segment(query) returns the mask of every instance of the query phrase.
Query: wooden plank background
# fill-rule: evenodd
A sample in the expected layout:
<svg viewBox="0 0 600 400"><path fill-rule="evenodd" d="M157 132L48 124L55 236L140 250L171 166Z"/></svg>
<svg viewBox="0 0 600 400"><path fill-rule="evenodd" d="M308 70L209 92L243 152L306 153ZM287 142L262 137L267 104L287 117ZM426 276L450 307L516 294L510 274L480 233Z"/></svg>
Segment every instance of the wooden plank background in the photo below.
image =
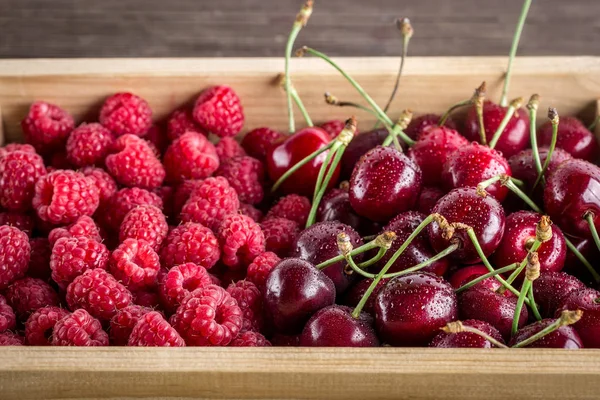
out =
<svg viewBox="0 0 600 400"><path fill-rule="evenodd" d="M281 56L287 32L302 0L31 0L0 0L0 58L43 57L158 57ZM415 33L409 52L415 55L506 55L508 51L513 30L522 4L522 0L368 0L315 0L315 11L308 29L301 34L298 44L308 44L337 56L396 56L400 48L399 36L392 23L397 16L408 16L413 22ZM600 0L535 0L532 6L520 49L521 55L600 55Z"/></svg>

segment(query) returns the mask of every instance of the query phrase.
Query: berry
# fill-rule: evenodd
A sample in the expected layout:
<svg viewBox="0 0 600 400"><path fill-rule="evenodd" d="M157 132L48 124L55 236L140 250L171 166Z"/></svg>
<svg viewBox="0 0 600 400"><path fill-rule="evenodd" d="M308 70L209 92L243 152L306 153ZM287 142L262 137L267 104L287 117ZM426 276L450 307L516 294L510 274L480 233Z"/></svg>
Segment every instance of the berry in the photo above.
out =
<svg viewBox="0 0 600 400"><path fill-rule="evenodd" d="M48 239L44 238L35 238L30 240L30 244L31 252L27 275L33 278L41 279L45 281L49 281L52 272L50 267L51 249Z"/></svg>
<svg viewBox="0 0 600 400"><path fill-rule="evenodd" d="M36 152L35 148L31 145L27 144L15 143L9 143L2 147L0 147L0 157L2 157L9 153L17 151L21 151L29 153L36 153Z"/></svg>
<svg viewBox="0 0 600 400"><path fill-rule="evenodd" d="M284 140L285 136L283 133L264 127L255 129L247 133L241 141L241 145L248 154L253 157L262 161L266 159L267 154L273 144Z"/></svg>
<svg viewBox="0 0 600 400"><path fill-rule="evenodd" d="M592 162L596 161L600 150L594 134L588 130L584 124L575 117L561 117L558 127L556 147L564 150L569 153L572 157ZM540 146L549 146L552 138L552 125L551 121L547 121L538 128L537 135Z"/></svg>
<svg viewBox="0 0 600 400"><path fill-rule="evenodd" d="M163 127L156 124L153 124L148 131L144 136L144 140L146 140L156 151L158 155L162 155L170 142Z"/></svg>
<svg viewBox="0 0 600 400"><path fill-rule="evenodd" d="M247 268L247 280L255 284L262 293L264 290L266 280L270 272L281 260L274 252L267 251L258 255Z"/></svg>
<svg viewBox="0 0 600 400"><path fill-rule="evenodd" d="M67 226L53 229L49 234L48 238L50 246L53 247L57 240L61 238L84 237L100 242L102 241L102 236L100 235L100 231L94 220L88 216L81 216L73 223Z"/></svg>
<svg viewBox="0 0 600 400"><path fill-rule="evenodd" d="M138 320L132 331L127 344L129 346L164 347L185 347L185 342L179 334L164 318L160 312L152 311L141 316Z"/></svg>
<svg viewBox="0 0 600 400"><path fill-rule="evenodd" d="M14 151L0 157L0 206L12 211L26 211L32 208L32 202L35 192L35 185L39 178L46 174L46 170L43 160L38 154L19 151Z"/></svg>
<svg viewBox="0 0 600 400"><path fill-rule="evenodd" d="M40 308L48 306L57 306L59 302L58 296L54 289L47 283L39 279L27 277L12 283L6 291L6 299L9 305L13 308L19 319L24 320L33 312Z"/></svg>
<svg viewBox="0 0 600 400"><path fill-rule="evenodd" d="M270 347L271 343L261 334L257 332L251 331L243 331L231 342L230 342L229 346L234 347Z"/></svg>
<svg viewBox="0 0 600 400"><path fill-rule="evenodd" d="M574 277L563 272L547 272L540 275L533 286L534 298L538 306L540 312L543 316L550 317L554 316L557 310L562 304L563 300L571 293L578 290L587 288L581 281Z"/></svg>
<svg viewBox="0 0 600 400"><path fill-rule="evenodd" d="M207 269L211 268L216 264L220 257L220 249L218 241L216 237L211 230L198 223L188 222L172 229L163 244L161 255L161 260L164 268L171 268L177 265L189 262L197 264Z"/></svg>
<svg viewBox="0 0 600 400"><path fill-rule="evenodd" d="M224 218L219 228L218 237L222 252L222 259L223 263L233 269L238 269L247 267L255 257L265 251L265 237L259 225L249 217L239 214L232 214Z"/></svg>
<svg viewBox="0 0 600 400"><path fill-rule="evenodd" d="M117 185L113 178L107 172L102 169L93 167L86 167L80 170L80 172L93 181L99 190L100 203L100 207L104 207L109 200L118 190Z"/></svg>
<svg viewBox="0 0 600 400"><path fill-rule="evenodd" d="M72 131L67 141L66 148L67 158L70 163L77 167L81 167L97 165L103 165L105 157L108 155L115 140L112 133L101 125L97 123L84 124L84 123Z"/></svg>
<svg viewBox="0 0 600 400"><path fill-rule="evenodd" d="M130 305L119 310L110 320L110 339L113 344L119 346L125 346L128 342L132 331L140 318L153 310L150 308L144 307L137 305Z"/></svg>
<svg viewBox="0 0 600 400"><path fill-rule="evenodd" d="M70 114L56 105L44 102L34 102L30 107L28 114L21 124L26 141L34 147L39 153L49 153L54 150L60 148L65 142L69 134L74 129L74 120Z"/></svg>
<svg viewBox="0 0 600 400"><path fill-rule="evenodd" d="M244 215L246 215L253 219L255 222L259 222L263 219L263 215L262 211L261 211L252 205L245 203L240 203L240 207L239 212Z"/></svg>
<svg viewBox="0 0 600 400"><path fill-rule="evenodd" d="M194 132L206 135L206 133L203 128L194 121L191 110L186 108L181 108L173 112L169 118L167 124L167 136L170 141L174 141L186 132Z"/></svg>
<svg viewBox="0 0 600 400"><path fill-rule="evenodd" d="M285 218L294 221L300 226L305 226L307 221L311 206L310 200L306 197L294 194L291 194L283 197L274 205L270 209L264 219L277 218Z"/></svg>
<svg viewBox="0 0 600 400"><path fill-rule="evenodd" d="M113 276L130 289L140 289L154 286L157 281L157 277L160 266L159 256L148 242L132 238L124 240L113 252L110 258L109 269Z"/></svg>
<svg viewBox="0 0 600 400"><path fill-rule="evenodd" d="M439 332L429 344L429 347L446 348L492 348L494 347L491 342L476 333L468 332L451 333ZM475 328L485 333L501 343L505 343L498 330L486 322L471 319L469 320L462 321L462 325Z"/></svg>
<svg viewBox="0 0 600 400"><path fill-rule="evenodd" d="M229 285L226 290L236 301L243 314L242 330L251 330L260 332L264 323L263 320L263 302L261 292L254 283L246 280L240 280Z"/></svg>
<svg viewBox="0 0 600 400"><path fill-rule="evenodd" d="M344 297L344 305L352 307L356 307L372 283L374 279L362 279L348 289ZM390 280L383 277L375 287L364 306L363 311L372 315L374 315L374 305L377 294L388 282Z"/></svg>
<svg viewBox="0 0 600 400"><path fill-rule="evenodd" d="M118 136L129 134L143 136L151 126L152 122L152 110L145 100L131 93L122 92L124 93L117 93L107 98L100 109L99 122L105 127Z"/></svg>
<svg viewBox="0 0 600 400"><path fill-rule="evenodd" d="M246 152L241 146L238 141L233 138L226 137L223 138L216 144L215 149L221 163L228 159L236 157L246 156Z"/></svg>
<svg viewBox="0 0 600 400"><path fill-rule="evenodd" d="M551 348L574 349L579 349L584 347L579 335L573 326L560 326L559 328L528 345L524 348ZM511 339L508 345L512 346L530 337L546 328L554 323L556 319L544 319L521 328Z"/></svg>
<svg viewBox="0 0 600 400"><path fill-rule="evenodd" d="M193 116L195 121L204 129L215 134L220 137L234 136L240 132L244 124L245 119L240 99L233 89L227 86L215 86L205 89L196 100L193 110Z"/></svg>
<svg viewBox="0 0 600 400"><path fill-rule="evenodd" d="M222 177L212 177L204 180L193 192L188 200L185 204L180 215L182 222L197 222L207 227L216 232L224 218L228 215L236 212L239 208L239 200L236 191L231 187L226 179Z"/></svg>
<svg viewBox="0 0 600 400"><path fill-rule="evenodd" d="M186 132L174 141L167 149L164 158L164 164L169 182L177 183L189 179L202 179L210 176L216 171L219 166L219 160L214 145L203 135L193 132Z"/></svg>
<svg viewBox="0 0 600 400"><path fill-rule="evenodd" d="M155 251L159 250L162 243L167 236L168 230L168 225L165 217L160 209L154 206L148 205L142 205L133 209L126 215L121 224L119 235L119 240L123 242L128 239L145 240Z"/></svg>
<svg viewBox="0 0 600 400"><path fill-rule="evenodd" d="M16 318L15 313L10 305L7 304L7 300L4 296L0 295L0 332L3 332L7 330L11 330L15 328L16 324Z"/></svg>
<svg viewBox="0 0 600 400"><path fill-rule="evenodd" d="M47 346L51 345L51 337L55 326L57 322L68 316L69 312L62 308L54 306L50 306L48 307L43 307L38 309L30 315L25 324L25 339L28 345L37 346Z"/></svg>
<svg viewBox="0 0 600 400"><path fill-rule="evenodd" d="M50 267L52 271L52 279L57 283L60 288L65 289L77 277L84 273L85 271L99 268L105 270L110 254L105 245L93 239L85 237L65 237L57 240L52 249L50 261Z"/></svg>
<svg viewBox="0 0 600 400"><path fill-rule="evenodd" d="M8 331L6 332L0 333L0 347L3 346L20 346L24 345L24 337L21 336L15 333L13 333Z"/></svg>
<svg viewBox="0 0 600 400"><path fill-rule="evenodd" d="M320 128L326 131L329 135L331 139L335 139L344 128L345 126L345 122L341 120L331 120L326 122L319 125ZM359 133L357 132L354 134L356 135Z"/></svg>
<svg viewBox="0 0 600 400"><path fill-rule="evenodd" d="M104 219L109 228L113 230L118 231L124 218L130 211L138 206L149 205L162 209L163 205L162 199L157 195L144 189L136 188L124 188L114 194L106 204Z"/></svg>
<svg viewBox="0 0 600 400"><path fill-rule="evenodd" d="M420 194L419 199L417 203L417 210L423 214L427 215L431 214L432 210L439 199L443 197L446 193L446 192L436 187L423 187Z"/></svg>
<svg viewBox="0 0 600 400"><path fill-rule="evenodd" d="M52 346L108 346L109 342L108 334L103 330L100 322L89 314L85 309L78 309L57 322L54 327L52 337Z"/></svg>
<svg viewBox="0 0 600 400"><path fill-rule="evenodd" d="M265 238L265 246L266 250L274 253L282 257L287 256L291 249L293 244L300 232L300 229L297 223L285 218L274 217L264 220L260 225Z"/></svg>
<svg viewBox="0 0 600 400"><path fill-rule="evenodd" d="M175 312L185 297L195 290L212 284L212 280L209 274L205 268L199 265L192 263L185 263L171 268L164 276L161 281L159 287L159 293L161 301L167 311L171 313Z"/></svg>
<svg viewBox="0 0 600 400"><path fill-rule="evenodd" d="M426 129L432 127L438 127L441 117L441 115L433 114L424 114L411 119L410 123L404 131L412 140L417 140L422 132ZM450 116L446 121L444 126L451 129L456 130L456 125ZM387 133L387 129L383 131Z"/></svg>
<svg viewBox="0 0 600 400"><path fill-rule="evenodd" d="M113 148L113 154L106 156L105 163L108 171L115 179L119 183L125 186L132 187L138 187L148 189L153 189L161 186L166 174L165 169L156 155L147 142L142 139L130 134L118 138Z"/></svg>
<svg viewBox="0 0 600 400"><path fill-rule="evenodd" d="M28 214L24 214L13 212L0 212L0 226L5 225L12 226L17 228L25 233L29 236L32 235L35 223L33 216Z"/></svg>
<svg viewBox="0 0 600 400"><path fill-rule="evenodd" d="M264 168L262 163L257 159L247 156L243 156L229 159L223 162L215 174L217 176L222 176L226 178L230 184L236 191L241 202L252 204L256 204L261 202L264 196L263 183L264 185Z"/></svg>
<svg viewBox="0 0 600 400"><path fill-rule="evenodd" d="M175 192L173 196L173 212L175 216L179 216L185 203L189 200L190 196L196 189L202 185L203 180L186 180L177 185Z"/></svg>
<svg viewBox="0 0 600 400"><path fill-rule="evenodd" d="M577 331L583 343L586 348L600 348L600 292L590 288L585 288L573 291L563 298L561 305L557 311L556 316L560 315L561 311L566 310L579 310L583 311L582 317L576 324L572 325Z"/></svg>
<svg viewBox="0 0 600 400"><path fill-rule="evenodd" d="M31 248L28 237L25 233L14 227L4 225L0 227L0 291L6 289L10 284L24 276L27 270L30 259Z"/></svg>
<svg viewBox="0 0 600 400"><path fill-rule="evenodd" d="M321 222L326 221L338 221L350 226L354 229L358 230L369 225L369 222L364 218L360 216L352 209L349 198L348 189L344 184L344 188L336 188L332 189L325 194L318 208L317 215L317 221Z"/></svg>
<svg viewBox="0 0 600 400"><path fill-rule="evenodd" d="M133 304L153 309L161 309L162 307L158 291L158 287L157 286L150 288L138 289L132 292ZM160 271L158 277L156 278L160 277Z"/></svg>
<svg viewBox="0 0 600 400"><path fill-rule="evenodd" d="M388 135L388 130L384 128L382 129L378 129L357 135L348 146L344 153L341 161L342 177L344 179L349 179L356 165L362 156L375 147L382 144Z"/></svg>

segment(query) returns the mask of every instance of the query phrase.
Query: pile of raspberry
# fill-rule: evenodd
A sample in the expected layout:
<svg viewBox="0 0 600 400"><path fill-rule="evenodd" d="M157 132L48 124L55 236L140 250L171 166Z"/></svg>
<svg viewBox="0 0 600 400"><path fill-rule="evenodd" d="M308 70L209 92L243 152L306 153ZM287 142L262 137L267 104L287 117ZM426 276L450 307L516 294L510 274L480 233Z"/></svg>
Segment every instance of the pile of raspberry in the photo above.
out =
<svg viewBox="0 0 600 400"><path fill-rule="evenodd" d="M163 120L155 120L148 102L133 93L117 93L105 99L96 121L78 121L60 106L40 101L33 104L21 124L26 143L0 146L0 345L71 346L270 346L271 328L264 317L262 295L267 274L288 252L310 210L309 199L294 194L275 199L270 193L270 183L265 175L265 151L272 142L282 137L280 133L257 128L242 145L233 139L243 128L244 116L239 96L228 86L215 86L203 90L192 107L181 107Z"/></svg>

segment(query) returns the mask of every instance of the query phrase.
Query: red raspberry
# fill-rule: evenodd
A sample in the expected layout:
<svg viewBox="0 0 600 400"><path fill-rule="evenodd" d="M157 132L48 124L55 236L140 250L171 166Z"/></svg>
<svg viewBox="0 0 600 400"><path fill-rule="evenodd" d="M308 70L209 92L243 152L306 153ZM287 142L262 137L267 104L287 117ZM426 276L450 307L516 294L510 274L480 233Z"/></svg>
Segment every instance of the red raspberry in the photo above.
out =
<svg viewBox="0 0 600 400"><path fill-rule="evenodd" d="M24 277L27 270L30 259L30 255L31 249L28 236L25 233L14 227L4 225L0 227L0 291L4 290L12 283L18 279Z"/></svg>
<svg viewBox="0 0 600 400"><path fill-rule="evenodd" d="M163 209L163 204L161 198L157 195L144 189L136 188L125 188L120 190L111 197L107 204L104 217L106 225L111 229L115 231L118 231L125 216L133 209L138 206L147 205L151 205Z"/></svg>
<svg viewBox="0 0 600 400"><path fill-rule="evenodd" d="M251 330L260 332L264 323L262 312L263 312L263 304L261 292L254 283L246 280L242 280L230 284L226 289L229 294L235 299L243 314L242 330Z"/></svg>
<svg viewBox="0 0 600 400"><path fill-rule="evenodd" d="M144 307L137 305L130 305L118 311L110 320L110 337L114 345L121 346L127 345L128 340L135 325L142 316L152 311L152 308Z"/></svg>
<svg viewBox="0 0 600 400"><path fill-rule="evenodd" d="M22 128L27 142L33 145L38 152L48 154L64 145L69 134L74 129L74 121L71 115L61 108L55 105L44 102L34 102L31 106L28 115L21 123Z"/></svg>
<svg viewBox="0 0 600 400"><path fill-rule="evenodd" d="M285 218L296 222L300 226L305 226L311 207L310 200L306 197L294 194L290 194L281 198L267 213L265 220L276 217Z"/></svg>
<svg viewBox="0 0 600 400"><path fill-rule="evenodd" d="M113 134L107 129L98 123L92 123L88 124L84 123L71 132L67 141L66 146L67 160L76 167L81 167L97 165L103 165L105 157L108 155L115 140Z"/></svg>
<svg viewBox="0 0 600 400"><path fill-rule="evenodd" d="M69 315L68 311L59 307L53 306L39 308L30 315L25 324L25 338L28 345L37 346L47 346L51 345L51 338L54 327L58 322Z"/></svg>
<svg viewBox="0 0 600 400"><path fill-rule="evenodd" d="M173 196L173 209L174 215L179 216L183 207L188 200L191 194L202 184L203 180L185 180L178 185Z"/></svg>
<svg viewBox="0 0 600 400"><path fill-rule="evenodd" d="M17 151L21 151L31 153L36 153L36 151L34 147L28 144L14 143L10 143L2 147L0 147L0 157L1 157L9 153Z"/></svg>
<svg viewBox="0 0 600 400"><path fill-rule="evenodd" d="M345 122L340 120L331 120L324 123L319 126L322 129L326 131L332 140L335 139L344 128L345 126ZM359 134L359 130L356 130L355 135Z"/></svg>
<svg viewBox="0 0 600 400"><path fill-rule="evenodd" d="M159 312L153 311L140 317L131 334L127 346L160 347L185 347L185 342L179 334L164 318Z"/></svg>
<svg viewBox="0 0 600 400"><path fill-rule="evenodd" d="M174 228L170 231L163 245L161 253L161 258L164 268L171 268L175 266L189 262L197 264L207 269L211 268L216 264L220 257L220 248L217 239L211 230L198 223L189 222Z"/></svg>
<svg viewBox="0 0 600 400"><path fill-rule="evenodd" d="M242 203L240 204L240 208L239 210L240 214L246 215L253 219L256 223L261 221L263 217L263 213L252 205L246 203Z"/></svg>
<svg viewBox="0 0 600 400"><path fill-rule="evenodd" d="M239 214L231 214L224 219L220 227L218 237L222 250L222 262L233 269L238 269L247 267L255 257L265 251L265 238L259 225L247 216Z"/></svg>
<svg viewBox="0 0 600 400"><path fill-rule="evenodd" d="M132 300L131 294L127 288L120 283L110 274L104 270L99 269L87 270L81 275L74 279L72 283L67 287L66 300L71 309L75 309L82 308L86 310L93 316L103 321L107 321L111 319L118 310L131 304Z"/></svg>
<svg viewBox="0 0 600 400"><path fill-rule="evenodd" d="M222 163L219 169L216 171L215 175L225 177L233 188L235 189L240 201L251 204L256 204L261 202L264 196L263 183L264 185L264 165L258 160L248 156L231 158Z"/></svg>
<svg viewBox="0 0 600 400"><path fill-rule="evenodd" d="M78 309L57 322L54 327L51 342L53 346L109 346L109 341L108 335L102 328L100 321L93 317L85 309Z"/></svg>
<svg viewBox="0 0 600 400"><path fill-rule="evenodd" d="M222 85L220 86L214 86L204 90L196 100L193 111L193 116L196 122L206 130L215 134L220 137L234 136L240 132L244 124L245 119L240 99L233 89L227 86Z"/></svg>
<svg viewBox="0 0 600 400"><path fill-rule="evenodd" d="M161 126L154 124L150 128L146 134L144 135L144 139L148 142L154 147L156 148L158 154L160 155L164 152L168 145L169 141L164 130Z"/></svg>
<svg viewBox="0 0 600 400"><path fill-rule="evenodd" d="M267 153L273 144L282 140L286 137L283 133L264 127L255 129L247 133L242 140L241 145L249 155L262 161L266 159Z"/></svg>
<svg viewBox="0 0 600 400"><path fill-rule="evenodd" d="M39 279L27 277L16 281L6 290L6 297L7 301L15 311L20 320L24 320L33 312L40 308L48 306L57 306L59 302L58 294L50 285Z"/></svg>
<svg viewBox="0 0 600 400"><path fill-rule="evenodd" d="M68 238L64 237L57 240L52 249L50 261L50 267L52 271L52 278L58 285L62 289L66 289L69 284L77 277L83 274L85 271L99 268L105 270L110 254L105 245L87 237L76 237Z"/></svg>
<svg viewBox="0 0 600 400"><path fill-rule="evenodd" d="M63 237L69 238L72 237L86 237L94 240L98 242L102 242L102 237L98 227L93 219L88 216L81 216L73 223L67 226L53 229L49 234L48 239L51 247L53 247L57 240Z"/></svg>
<svg viewBox="0 0 600 400"><path fill-rule="evenodd" d="M119 236L119 240L123 242L127 239L145 240L155 251L159 250L162 243L166 237L169 229L166 219L161 210L154 206L145 205L139 206L133 209L126 215L121 224Z"/></svg>
<svg viewBox="0 0 600 400"><path fill-rule="evenodd" d="M246 156L246 152L241 146L238 141L230 137L226 137L219 140L215 147L218 156L220 161L223 162L228 159L231 158L243 156Z"/></svg>
<svg viewBox="0 0 600 400"><path fill-rule="evenodd" d="M261 334L257 332L248 330L240 333L230 344L229 346L234 347L270 347L271 343Z"/></svg>
<svg viewBox="0 0 600 400"><path fill-rule="evenodd" d="M35 224L34 219L31 215L14 212L0 212L0 225L6 225L15 227L22 231L28 235L31 236Z"/></svg>
<svg viewBox="0 0 600 400"><path fill-rule="evenodd" d="M193 132L186 132L178 138L167 148L164 158L164 164L167 174L167 180L174 183L181 182L187 179L203 179L213 174L219 166L219 160L214 145L203 135Z"/></svg>
<svg viewBox="0 0 600 400"><path fill-rule="evenodd" d="M157 281L157 275L160 268L160 264L159 257L150 244L144 240L130 239L126 239L112 252L109 268L110 272L127 287L131 289L139 289L154 286Z"/></svg>
<svg viewBox="0 0 600 400"><path fill-rule="evenodd" d="M102 169L93 167L86 167L80 170L80 172L93 181L99 190L100 203L100 207L104 206L108 201L118 190L117 185L113 178L107 172Z"/></svg>
<svg viewBox="0 0 600 400"><path fill-rule="evenodd" d="M46 174L46 170L42 157L35 153L19 151L14 151L0 157L0 206L12 211L26 211L32 208L32 202L35 192L35 185L39 178Z"/></svg>
<svg viewBox="0 0 600 400"><path fill-rule="evenodd" d="M149 288L139 289L132 292L133 300L133 304L153 309L158 309L162 307L159 295L156 287ZM158 282L158 275L157 280Z"/></svg>
<svg viewBox="0 0 600 400"><path fill-rule="evenodd" d="M276 253L278 256L283 257L287 256L293 244L300 232L300 228L296 222L285 218L270 218L264 220L260 225L265 237L265 246L266 250Z"/></svg>
<svg viewBox="0 0 600 400"><path fill-rule="evenodd" d="M3 331L14 329L16 325L16 318L15 313L10 305L7 304L7 299L0 294L0 332L5 332Z"/></svg>
<svg viewBox="0 0 600 400"><path fill-rule="evenodd" d="M40 219L55 224L68 224L73 222L83 215L91 216L96 210L99 204L99 190L92 180L77 172L69 170L58 170L41 177L37 182L35 188L35 195L33 199L33 205Z"/></svg>
<svg viewBox="0 0 600 400"><path fill-rule="evenodd" d="M173 267L163 278L159 286L159 292L162 304L169 313L175 312L185 297L195 290L212 284L212 280L209 274L205 268L199 265L192 263L186 263Z"/></svg>
<svg viewBox="0 0 600 400"><path fill-rule="evenodd" d="M48 239L44 238L35 238L30 240L30 244L31 252L28 270L26 274L30 277L41 279L45 281L49 281L51 274L50 264L51 250Z"/></svg>
<svg viewBox="0 0 600 400"><path fill-rule="evenodd" d="M215 231L217 231L222 221L226 215L237 212L239 208L239 200L236 191L230 186L228 180L222 177L212 177L204 180L190 196L183 208L180 217L183 222L197 222Z"/></svg>
<svg viewBox="0 0 600 400"><path fill-rule="evenodd" d="M17 334L8 331L6 332L0 333L0 346L19 346L24 345L24 337L21 336Z"/></svg>
<svg viewBox="0 0 600 400"><path fill-rule="evenodd" d="M170 186L161 186L161 187L153 190L153 193L157 194L160 197L163 204L163 209L165 217L167 217L167 220L179 215L180 210L176 214L173 212L174 208L174 199L175 189Z"/></svg>
<svg viewBox="0 0 600 400"><path fill-rule="evenodd" d="M165 170L159 159L146 141L134 135L127 134L118 138L113 148L114 153L107 156L105 162L108 171L115 179L119 183L125 186L152 189L160 187L166 175Z"/></svg>
<svg viewBox="0 0 600 400"><path fill-rule="evenodd" d="M185 340L187 345L194 346L226 346L238 335L243 321L243 315L235 300L221 287L214 285L210 285L194 291L185 298L171 320L173 326Z"/></svg>
<svg viewBox="0 0 600 400"><path fill-rule="evenodd" d="M145 100L131 93L116 93L106 99L100 110L99 120L102 125L118 136L129 134L143 136L151 126L152 122L152 110Z"/></svg>
<svg viewBox="0 0 600 400"><path fill-rule="evenodd" d="M182 108L174 111L171 115L167 123L167 135L169 140L174 141L186 132L194 132L206 135L206 133L203 128L194 121L191 110L186 108Z"/></svg>
<svg viewBox="0 0 600 400"><path fill-rule="evenodd" d="M264 291L265 284L267 277L270 272L281 260L275 253L268 251L257 256L253 261L248 267L247 272L247 280L255 284L259 289L259 290Z"/></svg>

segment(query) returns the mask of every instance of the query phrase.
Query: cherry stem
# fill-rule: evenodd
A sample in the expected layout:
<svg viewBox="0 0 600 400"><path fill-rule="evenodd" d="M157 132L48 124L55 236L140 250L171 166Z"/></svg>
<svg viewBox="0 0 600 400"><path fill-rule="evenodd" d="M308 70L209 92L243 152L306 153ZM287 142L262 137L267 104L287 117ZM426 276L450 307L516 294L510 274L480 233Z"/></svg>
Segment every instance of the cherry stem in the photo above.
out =
<svg viewBox="0 0 600 400"><path fill-rule="evenodd" d="M405 275L419 270L430 265L435 262L447 256L458 249L461 246L457 243L453 243L445 249L440 252L434 256L416 265L398 272L387 274L382 277L385 278L393 278L399 276Z"/></svg>
<svg viewBox="0 0 600 400"><path fill-rule="evenodd" d="M486 133L483 116L483 106L485 98L486 88L486 82L484 81L476 91L473 99L478 120L480 139L482 145L487 145L487 138Z"/></svg>
<svg viewBox="0 0 600 400"><path fill-rule="evenodd" d="M341 146L340 142L336 140L333 140L334 143L330 150L327 154L325 159L321 165L317 178L315 185L315 189L313 195L312 204L314 204L318 193L323 183L323 180L330 164L334 158Z"/></svg>
<svg viewBox="0 0 600 400"><path fill-rule="evenodd" d="M515 309L512 325L512 335L515 335L517 332L522 308L525 301L527 298L528 293L532 288L532 282L538 278L540 274L540 266L538 252L530 252L527 257L527 263L525 279L521 288Z"/></svg>
<svg viewBox="0 0 600 400"><path fill-rule="evenodd" d="M335 153L332 164L328 166L327 173L322 183L321 187L316 194L312 204L308 219L307 218L306 228L307 228L314 224L316 219L316 215L320 202L325 194L325 193L337 166L340 162L345 150L346 146L342 145L334 151L332 149L332 153Z"/></svg>
<svg viewBox="0 0 600 400"><path fill-rule="evenodd" d="M329 92L325 92L324 97L325 95L325 102L330 105L341 107L352 107L369 113L377 118L379 117L373 110L366 107L357 103L346 101L341 101L335 96Z"/></svg>
<svg viewBox="0 0 600 400"><path fill-rule="evenodd" d="M528 298L530 303L530 307L534 314L534 316L538 321L542 320L542 317L540 313L534 298L533 286L533 282L532 281L528 294Z"/></svg>
<svg viewBox="0 0 600 400"><path fill-rule="evenodd" d="M410 123L412 119L413 114L411 110L407 109L403 110L396 124L392 128L393 133L391 131L383 142L381 146L389 146L393 142L396 149L401 152L403 151L401 146L398 140L398 132L402 132L407 128Z"/></svg>
<svg viewBox="0 0 600 400"><path fill-rule="evenodd" d="M530 138L531 146L533 154L534 164L538 175L542 175L542 167L537 140L537 135L536 131L537 127L537 112L539 105L539 95L533 94L530 99L527 105L527 109L529 110L530 128Z"/></svg>
<svg viewBox="0 0 600 400"><path fill-rule="evenodd" d="M523 5L516 29L514 34L509 56L509 60L505 77L504 81L504 85L500 102L500 106L506 107L507 103L507 95L511 76L512 66L515 57L522 32L525 22L532 0L525 0Z"/></svg>
<svg viewBox="0 0 600 400"><path fill-rule="evenodd" d="M572 242L565 236L565 241L568 248L578 259L586 268L593 278L596 283L600 283L600 275L596 271L589 261L585 258Z"/></svg>
<svg viewBox="0 0 600 400"><path fill-rule="evenodd" d="M520 263L518 268L511 274L507 280L508 284L512 284L516 278L520 275L527 265L527 257L525 257L521 263ZM541 244L541 242L536 239L533 243L529 251L530 252L536 252L539 248Z"/></svg>
<svg viewBox="0 0 600 400"><path fill-rule="evenodd" d="M487 187L491 186L493 184L499 181L504 185L506 185L506 181L510 179L515 185L523 187L526 186L524 182L515 178L510 177L504 173L499 175L495 176L479 183L476 187L476 191L478 195L485 198L488 194L486 191Z"/></svg>
<svg viewBox="0 0 600 400"><path fill-rule="evenodd" d="M458 294L474 286L484 280L491 277L495 277L497 275L514 270L518 267L519 263L514 263L502 268L501 268L480 276L465 284L454 291Z"/></svg>
<svg viewBox="0 0 600 400"><path fill-rule="evenodd" d="M581 310L572 311L566 310L561 312L561 316L554 322L542 330L526 339L512 346L512 348L522 348L527 346L533 343L556 330L561 327L571 325L575 323L580 319L583 314Z"/></svg>
<svg viewBox="0 0 600 400"><path fill-rule="evenodd" d="M313 127L314 126L313 122L300 97L295 88L292 84L290 84L290 88L292 97L297 106L300 110L306 122L309 127Z"/></svg>
<svg viewBox="0 0 600 400"><path fill-rule="evenodd" d="M464 100L457 103L451 106L442 116L439 121L438 126L444 126L444 125L452 112L459 108L472 104L472 99L467 99L469 100Z"/></svg>
<svg viewBox="0 0 600 400"><path fill-rule="evenodd" d="M548 116L551 120L552 126L552 134L551 141L545 161L542 168L541 172L539 172L535 182L531 189L532 191L536 188L540 181L544 179L544 175L549 165L554 151L556 146L558 133L559 120L559 116L556 108L549 108Z"/></svg>
<svg viewBox="0 0 600 400"><path fill-rule="evenodd" d="M387 248L381 247L380 247L378 252L375 256L370 259L359 264L358 263L359 268L364 269L369 267L381 260L388 250Z"/></svg>
<svg viewBox="0 0 600 400"><path fill-rule="evenodd" d="M594 221L594 213L590 211L589 211L584 214L584 218L585 218L588 224L594 241L599 250L600 250L600 238L597 231Z"/></svg>
<svg viewBox="0 0 600 400"><path fill-rule="evenodd" d="M517 110L522 106L523 99L519 97L519 98L515 99L511 102L501 123L494 134L488 146L493 149L496 145L500 138L504 130L510 121L514 114L516 110Z"/></svg>
<svg viewBox="0 0 600 400"><path fill-rule="evenodd" d="M510 190L520 198L533 210L541 214L541 209L534 202L513 182L513 178L509 177L502 184Z"/></svg>
<svg viewBox="0 0 600 400"><path fill-rule="evenodd" d="M395 233L391 231L387 231L377 236L374 239L363 245L351 250L350 254L353 256L369 251L375 248L380 248L382 247L389 248L396 237ZM332 258L321 263L316 265L316 268L321 270L331 265L344 260L344 255L339 255Z"/></svg>
<svg viewBox="0 0 600 400"><path fill-rule="evenodd" d="M456 334L464 332L472 333L482 337L487 340L493 345L499 348L507 348L509 347L500 342L491 336L480 330L476 328L470 326L466 326L460 321L454 321L449 323L444 327L440 328L443 332L450 334Z"/></svg>
<svg viewBox="0 0 600 400"><path fill-rule="evenodd" d="M600 115L598 116L597 116L595 120L589 125L588 130L593 131L594 131L596 127L600 121Z"/></svg>

